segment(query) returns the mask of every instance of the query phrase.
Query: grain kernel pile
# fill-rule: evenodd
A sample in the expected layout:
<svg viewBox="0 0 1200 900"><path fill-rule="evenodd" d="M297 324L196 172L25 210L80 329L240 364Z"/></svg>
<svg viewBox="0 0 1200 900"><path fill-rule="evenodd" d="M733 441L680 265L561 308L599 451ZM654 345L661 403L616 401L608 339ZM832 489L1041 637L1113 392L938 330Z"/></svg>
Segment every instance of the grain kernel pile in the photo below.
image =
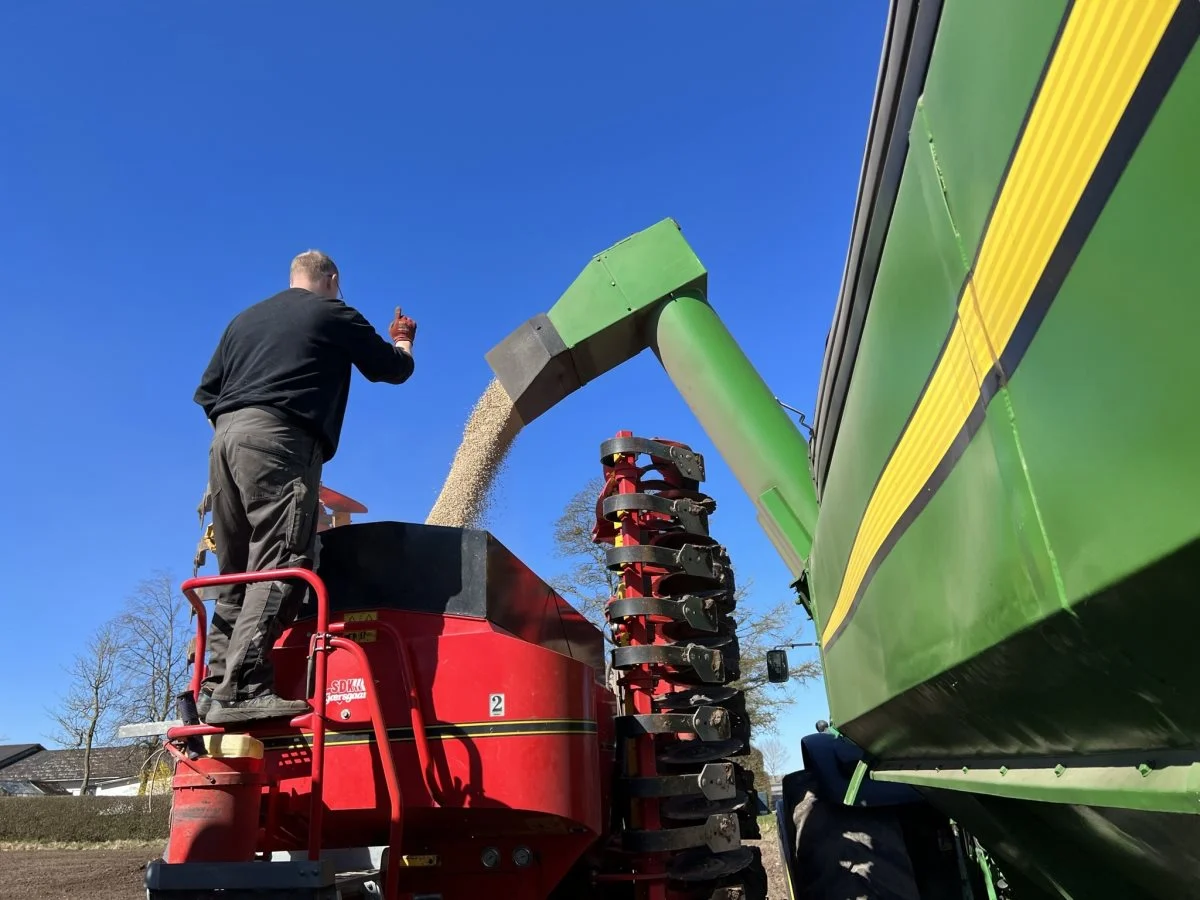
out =
<svg viewBox="0 0 1200 900"><path fill-rule="evenodd" d="M506 456L521 427L510 399L498 381L493 379L476 404L467 421L461 443L456 453L448 476L425 524L458 527L475 527L486 510L494 482L502 467Z"/></svg>

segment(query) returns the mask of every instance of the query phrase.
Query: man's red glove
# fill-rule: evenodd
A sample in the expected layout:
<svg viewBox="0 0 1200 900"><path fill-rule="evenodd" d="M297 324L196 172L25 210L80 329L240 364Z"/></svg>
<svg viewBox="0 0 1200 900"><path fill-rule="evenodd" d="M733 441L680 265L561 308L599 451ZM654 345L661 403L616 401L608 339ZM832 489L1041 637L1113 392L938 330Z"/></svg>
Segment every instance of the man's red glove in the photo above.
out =
<svg viewBox="0 0 1200 900"><path fill-rule="evenodd" d="M412 342L414 340L418 324L412 319L402 314L401 308L397 307L395 311L395 315L389 327L389 333L393 343L400 341Z"/></svg>

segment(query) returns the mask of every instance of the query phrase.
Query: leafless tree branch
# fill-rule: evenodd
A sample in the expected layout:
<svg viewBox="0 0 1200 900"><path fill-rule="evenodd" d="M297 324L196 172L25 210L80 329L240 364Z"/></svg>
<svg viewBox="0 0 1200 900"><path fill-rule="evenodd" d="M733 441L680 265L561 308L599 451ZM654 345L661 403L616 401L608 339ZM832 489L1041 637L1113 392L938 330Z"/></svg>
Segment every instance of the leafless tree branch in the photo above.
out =
<svg viewBox="0 0 1200 900"><path fill-rule="evenodd" d="M168 572L158 571L139 583L126 601L123 611L116 621L123 647L118 668L123 696L120 712L125 722L160 721L172 718L176 696L184 690L188 682L187 644L191 632L188 603L177 589L174 578Z"/></svg>
<svg viewBox="0 0 1200 900"><path fill-rule="evenodd" d="M66 670L70 680L67 691L50 714L56 726L52 739L66 747L83 750L83 777L80 793L85 795L90 787L92 754L93 747L113 738L115 730L115 719L120 693L118 666L122 649L120 631L113 622L104 624L91 635L83 650L74 656Z"/></svg>
<svg viewBox="0 0 1200 900"><path fill-rule="evenodd" d="M788 754L786 746L777 736L770 736L758 742L758 746L762 753L764 762L764 766L768 774L773 777L778 777L782 775L788 760Z"/></svg>

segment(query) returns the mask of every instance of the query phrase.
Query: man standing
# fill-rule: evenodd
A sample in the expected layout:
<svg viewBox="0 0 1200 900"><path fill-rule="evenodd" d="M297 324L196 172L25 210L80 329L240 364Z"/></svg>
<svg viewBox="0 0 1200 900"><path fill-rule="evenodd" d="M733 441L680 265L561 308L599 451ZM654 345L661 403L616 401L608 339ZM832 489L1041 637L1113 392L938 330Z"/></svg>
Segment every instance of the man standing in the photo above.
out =
<svg viewBox="0 0 1200 900"><path fill-rule="evenodd" d="M397 308L389 329L391 344L382 338L358 311L339 300L339 270L327 255L311 249L292 261L289 288L250 307L234 318L225 331L193 397L215 428L209 456L209 487L218 564L221 574L313 566L321 470L337 450L354 365L370 382L404 383L413 372L412 344L417 325ZM224 588L217 602L208 639L210 669L197 704L204 722L215 725L297 716L309 710L307 702L277 697L269 652L284 627L294 621L306 587L277 581Z"/></svg>

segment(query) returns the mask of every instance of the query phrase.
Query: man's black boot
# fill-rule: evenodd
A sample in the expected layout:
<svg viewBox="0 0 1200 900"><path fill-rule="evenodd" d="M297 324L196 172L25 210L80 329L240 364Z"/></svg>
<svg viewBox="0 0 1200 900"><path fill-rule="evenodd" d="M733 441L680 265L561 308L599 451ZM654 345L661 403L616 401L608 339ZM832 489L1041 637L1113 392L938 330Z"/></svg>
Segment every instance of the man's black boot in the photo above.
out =
<svg viewBox="0 0 1200 900"><path fill-rule="evenodd" d="M311 711L308 702L304 700L288 700L279 697L272 692L267 692L254 698L245 700L222 701L213 697L205 723L212 725L225 725L285 718L292 718Z"/></svg>

